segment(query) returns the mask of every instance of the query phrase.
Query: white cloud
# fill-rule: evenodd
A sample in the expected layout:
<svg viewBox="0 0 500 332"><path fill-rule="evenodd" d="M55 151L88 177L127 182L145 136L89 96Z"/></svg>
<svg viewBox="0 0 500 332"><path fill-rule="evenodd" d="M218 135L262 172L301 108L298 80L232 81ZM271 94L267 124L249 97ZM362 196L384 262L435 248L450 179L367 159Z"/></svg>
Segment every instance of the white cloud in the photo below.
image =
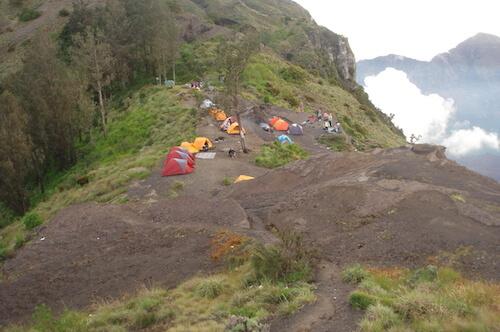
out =
<svg viewBox="0 0 500 332"><path fill-rule="evenodd" d="M489 149L500 150L500 142L498 134L494 133L489 133L478 127L474 127L470 129L462 129L454 132L441 143L447 147L447 151L454 156L462 156L478 150Z"/></svg>
<svg viewBox="0 0 500 332"><path fill-rule="evenodd" d="M444 137L446 133L448 123L454 111L454 104L452 99L447 100L436 94L424 95L417 86L410 82L407 76L404 72L391 68L387 68L386 70L375 76L370 76L365 79L365 88L373 103L380 108L387 114L394 114L394 122L398 127L402 128L406 136L409 137L413 134L417 136L422 136L423 141L434 143L439 143Z"/></svg>
<svg viewBox="0 0 500 332"><path fill-rule="evenodd" d="M388 68L375 76L365 78L365 89L374 104L387 114L394 114L394 123L401 128L408 138L412 135L421 136L421 142L445 145L449 154L456 157L486 149L500 150L500 141L497 133L489 133L478 127L471 127L466 123L452 123L452 116L455 110L453 100L444 98L436 94L424 95L418 87L409 81L406 73L392 68Z"/></svg>

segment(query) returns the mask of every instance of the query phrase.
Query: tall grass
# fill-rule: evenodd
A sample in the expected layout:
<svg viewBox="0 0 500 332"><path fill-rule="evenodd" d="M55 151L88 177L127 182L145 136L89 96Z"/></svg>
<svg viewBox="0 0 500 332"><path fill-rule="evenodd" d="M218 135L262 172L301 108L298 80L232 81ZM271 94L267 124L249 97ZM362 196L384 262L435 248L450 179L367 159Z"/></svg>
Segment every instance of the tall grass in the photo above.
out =
<svg viewBox="0 0 500 332"><path fill-rule="evenodd" d="M447 268L438 268L431 266L413 271L392 269L377 269L367 270L358 265L344 270L344 277L345 281L357 283L359 287L350 295L350 302L352 306L367 311L360 324L361 330L372 332L393 331L495 331L500 325L500 285L486 282L467 280L454 270Z"/></svg>

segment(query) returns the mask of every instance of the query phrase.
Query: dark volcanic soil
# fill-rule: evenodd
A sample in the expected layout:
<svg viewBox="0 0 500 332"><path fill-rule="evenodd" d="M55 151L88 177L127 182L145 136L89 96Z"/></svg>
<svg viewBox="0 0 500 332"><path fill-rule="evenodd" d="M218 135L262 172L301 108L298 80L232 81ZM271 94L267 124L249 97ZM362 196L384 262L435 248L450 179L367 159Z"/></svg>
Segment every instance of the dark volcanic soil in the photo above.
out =
<svg viewBox="0 0 500 332"><path fill-rule="evenodd" d="M35 238L3 266L4 281L0 283L0 324L26 319L37 304L44 303L56 309L68 308L83 308L101 298L114 298L130 293L142 286L158 285L172 287L195 274L213 271L219 267L208 259L211 236L222 229L228 229L248 235L267 243L275 240L269 229L293 229L304 233L306 238L319 252L321 261L317 272L318 301L292 317L272 321L272 331L354 331L361 313L351 309L346 300L351 288L340 281L340 272L346 265L359 262L374 266L397 266L416 267L431 263L452 264L469 276L500 281L500 184L469 171L446 159L439 148L430 146L405 147L368 153L331 153L314 142L321 131L317 126L306 127L306 135L296 139L313 154L309 160L296 162L271 172L257 167L251 162L260 145L273 139L274 135L263 133L258 126L259 117L273 115L273 109L246 113L244 120L253 154L247 155L240 154L236 160L226 157L227 148L239 146L237 137L229 137L216 147L217 157L214 161L200 161L194 174L184 177L164 178L154 175L149 179L132 184L128 194L135 202L121 206L85 204L63 210L49 223L38 231ZM241 174L257 176L255 180L226 187L221 184L224 177L234 177ZM213 139L221 135L213 122L205 120L199 129L199 134ZM175 181L183 181L184 187L176 199L166 198ZM300 123L302 114L277 110L276 114Z"/></svg>

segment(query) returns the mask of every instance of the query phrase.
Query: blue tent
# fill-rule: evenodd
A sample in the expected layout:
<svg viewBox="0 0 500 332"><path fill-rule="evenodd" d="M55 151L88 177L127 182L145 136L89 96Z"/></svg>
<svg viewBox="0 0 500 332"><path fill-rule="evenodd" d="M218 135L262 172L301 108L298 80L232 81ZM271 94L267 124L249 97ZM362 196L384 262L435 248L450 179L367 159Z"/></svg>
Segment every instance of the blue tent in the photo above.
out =
<svg viewBox="0 0 500 332"><path fill-rule="evenodd" d="M281 135L276 139L282 144L293 144L293 141L286 135Z"/></svg>

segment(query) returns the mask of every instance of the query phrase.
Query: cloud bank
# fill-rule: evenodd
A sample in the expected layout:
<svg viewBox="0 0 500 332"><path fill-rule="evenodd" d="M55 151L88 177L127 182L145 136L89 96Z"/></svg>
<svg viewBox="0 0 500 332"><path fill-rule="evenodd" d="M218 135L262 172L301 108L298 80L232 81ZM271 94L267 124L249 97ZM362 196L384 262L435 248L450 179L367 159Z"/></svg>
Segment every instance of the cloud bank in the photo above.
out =
<svg viewBox="0 0 500 332"><path fill-rule="evenodd" d="M392 68L388 68L375 76L365 77L365 89L373 103L388 115L394 115L393 122L402 129L407 138L413 135L421 138L419 142L438 144L446 146L448 153L454 156L462 156L485 149L491 149L500 151L500 141L497 133L489 133L479 127L463 128L464 124L453 123L453 115L455 111L454 100L446 99L436 94L424 95L418 87L410 81L405 73Z"/></svg>

